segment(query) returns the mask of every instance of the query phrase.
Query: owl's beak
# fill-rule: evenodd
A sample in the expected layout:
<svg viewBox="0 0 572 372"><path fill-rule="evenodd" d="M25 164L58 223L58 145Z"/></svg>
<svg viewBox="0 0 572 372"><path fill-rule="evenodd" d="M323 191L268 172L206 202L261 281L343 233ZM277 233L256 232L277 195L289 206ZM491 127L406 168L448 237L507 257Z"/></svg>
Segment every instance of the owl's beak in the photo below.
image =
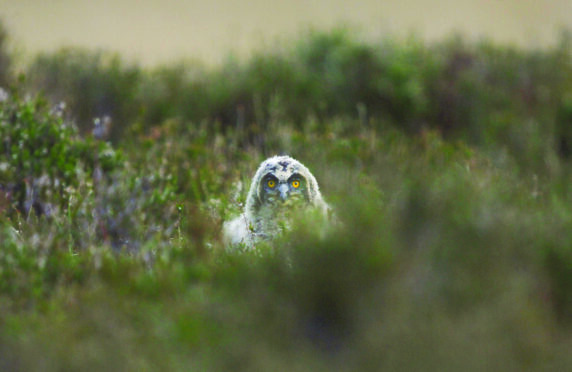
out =
<svg viewBox="0 0 572 372"><path fill-rule="evenodd" d="M289 190L288 185L284 184L280 184L278 188L279 194L280 192L280 197L282 201L285 201L288 197Z"/></svg>

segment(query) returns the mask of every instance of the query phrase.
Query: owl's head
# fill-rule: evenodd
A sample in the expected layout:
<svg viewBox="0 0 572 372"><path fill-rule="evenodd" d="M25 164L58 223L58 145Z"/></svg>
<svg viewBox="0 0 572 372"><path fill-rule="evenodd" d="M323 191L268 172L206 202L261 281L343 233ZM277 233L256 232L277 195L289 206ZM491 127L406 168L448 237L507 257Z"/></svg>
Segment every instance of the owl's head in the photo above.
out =
<svg viewBox="0 0 572 372"><path fill-rule="evenodd" d="M321 197L316 179L305 166L298 161L288 156L275 156L264 161L259 167L254 177L247 200L247 208L251 208L254 212L263 205L268 204L283 206L297 205L302 204L317 205L323 202Z"/></svg>

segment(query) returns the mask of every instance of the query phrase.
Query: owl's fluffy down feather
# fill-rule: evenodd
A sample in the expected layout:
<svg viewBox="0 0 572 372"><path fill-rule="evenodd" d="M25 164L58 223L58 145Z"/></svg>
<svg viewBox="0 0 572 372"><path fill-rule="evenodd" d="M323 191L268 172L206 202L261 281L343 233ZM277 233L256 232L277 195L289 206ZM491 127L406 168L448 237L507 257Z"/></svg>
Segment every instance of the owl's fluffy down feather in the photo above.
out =
<svg viewBox="0 0 572 372"><path fill-rule="evenodd" d="M329 208L323 199L316 180L310 171L300 162L288 156L274 156L262 162L252 180L244 211L241 215L232 220L225 222L223 226L223 237L227 247L231 248L241 246L247 249L252 249L257 241L270 239L279 232L284 225L283 221L278 221L279 205L269 203L263 196L264 189L262 182L268 175L272 175L279 182L285 182L295 175L301 177L305 183L304 199L306 205L317 209L327 215Z"/></svg>

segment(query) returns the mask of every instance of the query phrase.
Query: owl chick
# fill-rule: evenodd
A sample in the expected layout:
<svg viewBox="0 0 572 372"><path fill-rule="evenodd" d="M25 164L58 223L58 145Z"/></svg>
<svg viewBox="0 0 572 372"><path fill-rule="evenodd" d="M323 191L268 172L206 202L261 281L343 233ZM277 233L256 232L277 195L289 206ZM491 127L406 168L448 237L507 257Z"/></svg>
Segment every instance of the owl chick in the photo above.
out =
<svg viewBox="0 0 572 372"><path fill-rule="evenodd" d="M328 213L329 207L323 199L316 180L310 171L298 161L288 156L274 156L262 162L252 180L251 186L248 194L244 211L239 217L225 223L223 227L223 237L227 246L242 246L247 249L252 249L257 241L270 239L289 227L289 216L292 211L307 207L312 207L317 209L325 215Z"/></svg>

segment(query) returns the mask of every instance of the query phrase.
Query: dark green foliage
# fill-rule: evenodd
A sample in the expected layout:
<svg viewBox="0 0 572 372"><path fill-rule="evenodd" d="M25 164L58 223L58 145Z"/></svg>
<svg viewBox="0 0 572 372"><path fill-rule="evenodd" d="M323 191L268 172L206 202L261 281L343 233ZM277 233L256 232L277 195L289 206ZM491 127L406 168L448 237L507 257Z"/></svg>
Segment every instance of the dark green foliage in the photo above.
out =
<svg viewBox="0 0 572 372"><path fill-rule="evenodd" d="M418 133L427 129L437 130L448 138L460 139L496 151L508 151L517 158L520 168L538 171L557 154L568 157L568 98L571 87L570 38L564 33L560 45L548 50L522 50L486 42L470 44L457 37L438 44L426 45L414 38L399 42L387 39L376 43L362 42L348 29L338 29L328 33L308 32L295 44L256 53L247 63L231 59L220 67L208 69L196 63L162 67L147 73L135 67L123 63L114 55L69 49L50 55L41 55L30 69L31 84L47 91L51 97L69 102L82 129L88 130L94 117L110 115L113 121L111 138L115 141L125 139L127 135L147 130L166 120L176 119L185 123L204 124L209 132L237 130L242 133L241 145L264 146L264 133L273 129L273 123L293 123L298 130L308 126L308 119L319 126L338 118L355 119L359 126L392 125L408 133Z"/></svg>
<svg viewBox="0 0 572 372"><path fill-rule="evenodd" d="M572 95L568 92L562 99L558 108L556 124L557 144L556 142L558 152L561 157L568 160L572 157Z"/></svg>
<svg viewBox="0 0 572 372"><path fill-rule="evenodd" d="M140 77L139 68L124 64L117 55L103 52L95 52L76 49L64 49L53 55L41 54L30 67L30 81L32 85L46 94L55 102L63 101L70 106L73 118L82 133L89 133L93 126L93 120L97 117L110 116L112 120L110 139L115 141L122 137L126 128L125 123L131 121L140 111L135 99L139 87Z"/></svg>
<svg viewBox="0 0 572 372"><path fill-rule="evenodd" d="M11 82L11 65L12 59L7 49L8 34L4 26L3 22L0 21L0 87L6 89Z"/></svg>
<svg viewBox="0 0 572 372"><path fill-rule="evenodd" d="M78 188L93 171L97 167L107 172L113 170L119 163L119 157L107 144L90 139L86 140L78 138L74 128L63 121L61 107L50 108L42 97L23 98L18 90L4 92L5 96L0 102L0 137L2 141L2 150L0 154L0 183L4 197L8 199L16 210L26 215L34 210L39 214L48 213L49 205L53 203L60 208L67 205L69 188Z"/></svg>
<svg viewBox="0 0 572 372"><path fill-rule="evenodd" d="M449 370L570 370L572 313L572 194L568 148L570 140L570 46L566 38L555 49L528 51L486 43L470 44L458 38L428 46L416 40L364 43L344 29L325 33L310 33L295 45L257 53L247 62L232 61L212 70L187 63L144 72L104 53L67 51L40 57L28 82L48 81L46 95L67 100L87 135L82 137L41 98L24 98L15 89L0 104L0 132L4 146L0 156L0 336L0 366L30 370L286 370L290 371ZM309 166L334 213L330 222L311 214L296 215L290 232L248 253L228 253L221 241L221 224L241 212L253 173L262 159L285 151ZM110 145L89 136L92 117L112 114L119 157ZM19 190L31 190L41 203L56 205L49 218L32 213L9 213L33 200Z"/></svg>

